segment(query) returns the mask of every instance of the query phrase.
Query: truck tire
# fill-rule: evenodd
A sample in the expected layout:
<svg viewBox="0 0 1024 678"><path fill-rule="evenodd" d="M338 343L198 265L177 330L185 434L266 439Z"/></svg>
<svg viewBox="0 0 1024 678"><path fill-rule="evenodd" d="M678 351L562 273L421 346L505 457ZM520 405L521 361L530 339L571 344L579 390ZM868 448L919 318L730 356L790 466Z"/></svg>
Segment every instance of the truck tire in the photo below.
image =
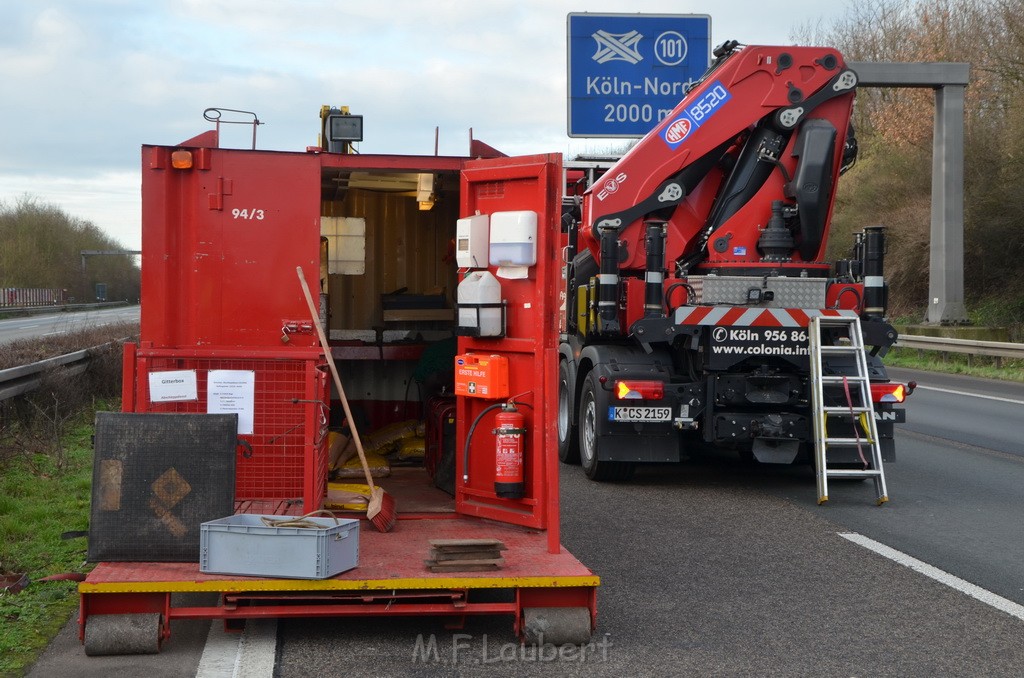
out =
<svg viewBox="0 0 1024 678"><path fill-rule="evenodd" d="M576 465L580 463L577 426L572 423L572 404L573 386L570 382L570 371L567 361L563 360L559 362L558 403L558 455L561 462L567 464Z"/></svg>
<svg viewBox="0 0 1024 678"><path fill-rule="evenodd" d="M618 444L617 441L597 435L597 426L596 381L592 371L586 378L580 400L578 422L579 453L581 465L588 478L595 481L617 481L628 480L633 474L634 466L631 462L611 461L602 461L598 459L600 449Z"/></svg>

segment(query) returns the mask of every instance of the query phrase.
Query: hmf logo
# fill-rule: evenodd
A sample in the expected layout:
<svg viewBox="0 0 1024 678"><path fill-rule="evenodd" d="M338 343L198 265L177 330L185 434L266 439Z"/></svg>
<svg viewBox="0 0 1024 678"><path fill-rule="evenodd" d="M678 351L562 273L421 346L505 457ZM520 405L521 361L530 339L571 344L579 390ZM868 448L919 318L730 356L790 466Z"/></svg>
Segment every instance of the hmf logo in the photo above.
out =
<svg viewBox="0 0 1024 678"><path fill-rule="evenodd" d="M627 175L624 173L618 173L615 177L610 179L605 182L601 190L597 194L598 199L602 201L610 195L615 193L619 188L627 179Z"/></svg>
<svg viewBox="0 0 1024 678"><path fill-rule="evenodd" d="M680 118L671 124L664 133L666 141L671 144L679 144L688 136L692 128L692 124L690 120L686 118Z"/></svg>

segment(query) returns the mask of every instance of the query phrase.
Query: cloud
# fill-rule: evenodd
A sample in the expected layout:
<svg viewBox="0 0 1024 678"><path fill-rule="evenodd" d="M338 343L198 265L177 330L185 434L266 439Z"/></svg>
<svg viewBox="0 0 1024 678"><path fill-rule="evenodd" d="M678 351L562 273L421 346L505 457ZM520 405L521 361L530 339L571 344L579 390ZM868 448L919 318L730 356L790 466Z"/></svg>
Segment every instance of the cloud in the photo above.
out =
<svg viewBox="0 0 1024 678"><path fill-rule="evenodd" d="M0 174L0 186L4 186L4 195L0 195L0 201L10 205L23 198L32 198L58 207L71 216L91 222L128 249L139 249L141 245L141 232L139 227L140 197L140 176L138 171L104 172L82 177L52 175Z"/></svg>
<svg viewBox="0 0 1024 678"><path fill-rule="evenodd" d="M6 91L0 101L0 173L8 179L0 187L0 199L10 199L25 187L45 186L45 197L62 206L74 205L93 210L83 191L107 195L111 204L124 205L123 196L137 192L140 145L145 143L174 144L211 127L201 114L210 105L255 111L266 124L258 130L260 148L298 150L316 142L321 104L344 105L365 116L365 140L359 147L365 153L433 153L435 126L440 130L440 153L454 155L466 153L469 133L510 154L566 151L575 143L566 138L566 15L581 4L551 0L467 2L460 0L394 0L360 3L319 0L180 0L173 2L138 2L134 0L42 0L38 2L5 2L0 9L0 75ZM784 41L790 25L820 15L822 5L805 0L789 2L785 16L767 17L756 0L743 0L713 8L713 43L729 38L765 43ZM675 0L634 0L628 11L644 13L705 13L706 5ZM224 130L226 145L248 146L251 132L241 127ZM591 0L585 3L590 12L622 12L621 2ZM97 225L122 219L112 214Z"/></svg>

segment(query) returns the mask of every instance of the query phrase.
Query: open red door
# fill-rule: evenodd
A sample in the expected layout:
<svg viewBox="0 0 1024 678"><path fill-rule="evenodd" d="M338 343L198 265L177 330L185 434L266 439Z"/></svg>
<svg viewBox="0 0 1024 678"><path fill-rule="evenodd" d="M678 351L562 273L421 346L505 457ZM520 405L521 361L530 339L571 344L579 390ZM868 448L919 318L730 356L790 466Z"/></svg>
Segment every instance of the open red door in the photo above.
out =
<svg viewBox="0 0 1024 678"><path fill-rule="evenodd" d="M558 308L561 289L560 233L562 160L560 154L468 161L462 173L460 222L456 250L460 258L459 315L460 335L456 362L457 438L464 447L457 452L456 507L460 513L547 530L552 551L558 549L558 465L556 453Z"/></svg>

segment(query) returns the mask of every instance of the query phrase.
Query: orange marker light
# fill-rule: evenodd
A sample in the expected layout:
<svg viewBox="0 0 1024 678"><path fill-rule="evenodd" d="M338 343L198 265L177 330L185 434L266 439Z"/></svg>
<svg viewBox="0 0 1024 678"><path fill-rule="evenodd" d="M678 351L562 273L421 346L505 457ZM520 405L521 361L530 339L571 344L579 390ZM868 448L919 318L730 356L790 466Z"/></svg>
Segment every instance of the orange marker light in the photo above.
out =
<svg viewBox="0 0 1024 678"><path fill-rule="evenodd" d="M191 151L183 150L173 151L171 155L171 162L173 168L180 169L190 169L193 165L193 157Z"/></svg>

